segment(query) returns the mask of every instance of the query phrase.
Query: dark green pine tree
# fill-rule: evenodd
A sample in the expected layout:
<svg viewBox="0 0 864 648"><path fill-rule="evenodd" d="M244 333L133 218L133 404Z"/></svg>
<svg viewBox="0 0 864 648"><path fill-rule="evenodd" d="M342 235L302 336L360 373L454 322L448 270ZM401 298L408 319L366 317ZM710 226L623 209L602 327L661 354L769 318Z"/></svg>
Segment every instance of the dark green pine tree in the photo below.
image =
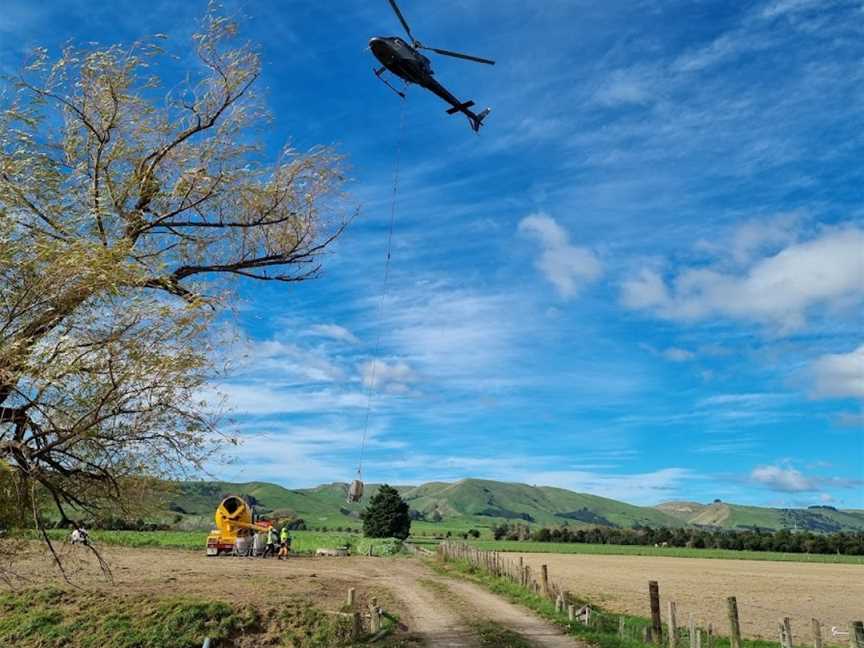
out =
<svg viewBox="0 0 864 648"><path fill-rule="evenodd" d="M362 514L364 536L369 537L394 537L404 540L409 536L411 523L408 504L401 498L397 490L384 483L370 500L368 505Z"/></svg>

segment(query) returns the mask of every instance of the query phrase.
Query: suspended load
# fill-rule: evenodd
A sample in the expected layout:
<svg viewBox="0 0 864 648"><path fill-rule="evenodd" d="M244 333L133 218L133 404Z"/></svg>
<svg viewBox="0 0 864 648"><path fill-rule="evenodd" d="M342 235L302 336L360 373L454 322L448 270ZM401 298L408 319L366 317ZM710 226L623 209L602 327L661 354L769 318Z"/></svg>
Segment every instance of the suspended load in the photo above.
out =
<svg viewBox="0 0 864 648"><path fill-rule="evenodd" d="M364 484L360 479L356 479L351 482L348 489L347 498L347 503L355 503L360 501L363 495L364 489Z"/></svg>

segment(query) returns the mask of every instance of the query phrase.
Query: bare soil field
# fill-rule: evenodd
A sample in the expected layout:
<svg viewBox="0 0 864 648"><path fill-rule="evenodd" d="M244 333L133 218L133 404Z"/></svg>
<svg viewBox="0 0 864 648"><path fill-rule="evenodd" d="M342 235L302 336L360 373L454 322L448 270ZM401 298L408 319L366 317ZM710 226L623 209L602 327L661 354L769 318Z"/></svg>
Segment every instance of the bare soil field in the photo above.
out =
<svg viewBox="0 0 864 648"><path fill-rule="evenodd" d="M809 643L811 617L821 621L831 643L846 643L846 636L831 639L831 626L847 631L850 620L864 619L864 566L836 564L805 564L801 563L604 555L573 555L529 553L519 555L537 574L542 564L548 565L550 579L578 594L591 599L611 610L649 617L648 580L657 580L660 586L661 604L665 621L666 601L676 600L679 624L686 625L690 613L702 628L710 622L723 634L727 634L726 597L737 596L742 631L745 637L777 640L778 622L785 616L790 617L796 642Z"/></svg>
<svg viewBox="0 0 864 648"><path fill-rule="evenodd" d="M349 588L354 588L362 610L373 595L387 611L398 615L403 626L404 645L449 648L473 648L481 645L473 626L478 622L491 621L513 630L536 646L550 648L579 648L580 644L552 625L476 585L436 574L418 559L406 557L377 558L361 556L343 557L294 557L285 561L227 557L210 558L198 553L182 550L105 547L102 553L112 567L113 583L106 582L91 554L82 548L63 545L62 549L70 578L77 586L107 594L140 594L156 597L183 594L234 603L274 607L282 601L296 600L298 596L324 610L337 611L344 604ZM60 574L49 566L43 549L34 543L27 554L16 562L16 570L24 579L18 584L28 588L62 584Z"/></svg>

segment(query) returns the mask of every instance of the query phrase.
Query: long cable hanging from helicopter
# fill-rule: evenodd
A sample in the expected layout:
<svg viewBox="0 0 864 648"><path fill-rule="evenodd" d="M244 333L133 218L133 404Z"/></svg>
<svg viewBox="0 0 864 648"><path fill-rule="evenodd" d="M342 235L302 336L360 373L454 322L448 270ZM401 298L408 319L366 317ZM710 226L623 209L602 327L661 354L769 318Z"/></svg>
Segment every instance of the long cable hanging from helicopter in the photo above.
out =
<svg viewBox="0 0 864 648"><path fill-rule="evenodd" d="M362 473L363 462L367 443L369 426L377 385L377 369L381 347L385 304L388 292L392 251L392 244L395 221L401 153L405 119L405 106L404 101L401 108L399 133L397 139L388 231L382 290L379 302L377 318L379 324L373 353L367 390L367 401L364 419L361 447L356 479L349 485L347 502L358 502L362 498L364 487Z"/></svg>
<svg viewBox="0 0 864 648"><path fill-rule="evenodd" d="M392 86L382 75L387 70L405 82L405 87L413 83L430 91L452 106L446 112L450 115L461 113L466 116L473 131L478 132L491 108L486 108L478 114L471 111L474 101L461 102L433 77L431 61L418 51L423 49L447 56L490 65L496 64L492 60L456 52L426 46L414 37L408 24L395 0L388 1L412 43L409 44L399 37L372 37L369 42L369 48L382 65L379 69L373 69L373 73L403 100L396 149L396 155L383 283L378 312L379 325L370 372L360 454L356 478L350 484L347 495L347 502L358 502L362 498L364 487L362 472L369 427L377 386L377 371L381 346L384 310L388 289L398 187L401 152L404 135L405 113L405 93Z"/></svg>

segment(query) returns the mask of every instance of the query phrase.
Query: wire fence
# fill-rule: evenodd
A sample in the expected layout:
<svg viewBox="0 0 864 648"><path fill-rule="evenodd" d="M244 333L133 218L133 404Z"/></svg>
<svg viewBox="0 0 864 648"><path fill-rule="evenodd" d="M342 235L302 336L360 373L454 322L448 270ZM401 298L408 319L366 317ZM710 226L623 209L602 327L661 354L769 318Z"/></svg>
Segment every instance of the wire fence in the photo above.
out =
<svg viewBox="0 0 864 648"><path fill-rule="evenodd" d="M577 594L562 587L550 577L547 564L534 569L519 557L492 551L483 551L465 543L445 542L438 545L437 556L440 560L467 564L471 569L506 582L553 604L558 621L572 629L578 624L599 633L616 635L622 639L671 648L749 648L756 644L742 637L738 600L735 596L726 598L726 626L722 628L711 623L701 623L690 613L679 615L677 601L666 601L666 609L661 609L658 581L650 581L647 590L639 593L647 599L651 613L650 618L612 613L598 608ZM860 620L851 620L846 628L826 627L815 617L805 624L806 631L801 630L801 619L796 620L797 634L793 635L793 617L782 610L749 602L745 605L778 615L777 635L779 648L808 645L823 648L823 644L847 645L851 648L864 648L864 623ZM759 641L760 647L774 642Z"/></svg>

